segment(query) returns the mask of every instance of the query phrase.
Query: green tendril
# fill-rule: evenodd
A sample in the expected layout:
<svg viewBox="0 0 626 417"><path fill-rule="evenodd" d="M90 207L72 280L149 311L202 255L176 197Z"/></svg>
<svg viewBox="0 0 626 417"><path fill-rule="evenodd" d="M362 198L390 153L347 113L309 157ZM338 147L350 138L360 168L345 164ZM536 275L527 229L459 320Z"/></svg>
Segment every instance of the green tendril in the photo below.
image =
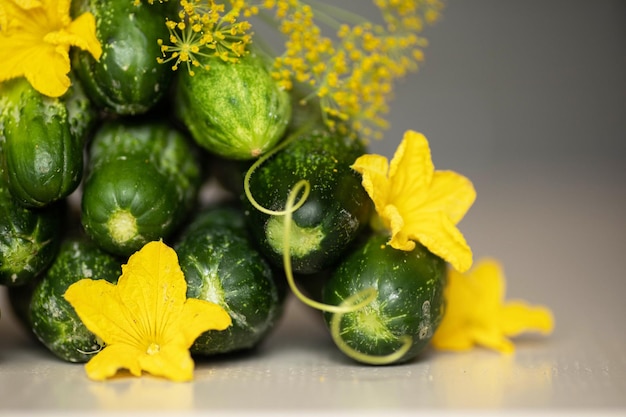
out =
<svg viewBox="0 0 626 417"><path fill-rule="evenodd" d="M332 313L348 313L356 311L364 307L374 300L377 295L377 291L372 288L363 290L357 294L364 298L361 302L351 305L336 306L323 303L314 300L303 294L297 286L294 279L290 253L292 214L304 204L310 193L310 183L304 179L298 181L290 191L284 209L279 211L267 209L259 204L254 198L250 189L250 179L253 173L266 161L278 152L286 147L298 137L301 132L310 128L310 124L305 124L279 145L255 161L248 170L244 178L244 192L250 203L259 211L266 214L276 216L284 216L283 249L283 266L287 280L291 290L298 299L306 305L319 310ZM301 195L296 203L296 199L300 193Z"/></svg>
<svg viewBox="0 0 626 417"><path fill-rule="evenodd" d="M398 341L402 343L402 346L390 354L377 356L363 353L356 350L349 346L341 337L341 322L345 313L339 312L334 314L330 321L330 330L331 336L337 347L347 356L359 362L372 365L385 365L393 363L399 360L408 352L414 342L411 337L406 335L398 338ZM340 303L340 307L345 304L352 305L357 301L363 292L363 290L345 299Z"/></svg>
<svg viewBox="0 0 626 417"><path fill-rule="evenodd" d="M309 127L305 125L276 147L255 161L248 170L244 178L244 191L247 198L254 208L265 214L275 216L284 216L283 239L283 249L282 253L283 267L289 287L295 296L304 304L315 309L333 314L330 325L331 335L337 347L349 357L366 364L379 365L393 363L405 355L412 345L412 337L404 336L398 339L404 344L396 351L389 355L377 356L365 354L352 349L341 337L340 328L341 320L345 314L355 312L367 306L377 298L379 292L374 288L366 288L347 298L338 305L332 305L313 300L302 293L296 284L293 273L290 251L291 229L293 218L293 213L304 204L310 193L310 183L304 179L297 182L289 192L284 210L270 210L260 205L254 198L250 189L250 180L252 175L262 164L297 138L301 131Z"/></svg>
<svg viewBox="0 0 626 417"><path fill-rule="evenodd" d="M254 198L250 190L250 178L257 168L278 152L283 149L292 142L298 135L299 131L289 137L284 141L269 152L263 155L252 164L246 173L244 180L244 190L245 194L252 206L261 212L268 215L279 216L287 214L289 209L287 207L281 211L270 210L260 205ZM310 192L310 185L306 180L302 180L306 182L305 186L299 188L304 188L304 192L300 199L290 210L295 211L301 207L305 202Z"/></svg>
<svg viewBox="0 0 626 417"><path fill-rule="evenodd" d="M301 188L310 187L308 181L304 180L300 180L292 189L288 196L285 210L283 240L284 240L283 257L283 264L288 283L291 289L298 299L310 307L323 311L334 313L347 313L356 311L364 307L376 299L377 295L376 289L370 288L363 290L356 294L365 299L356 304L335 306L323 303L313 300L302 293L297 286L293 276L290 252L292 214L296 209L295 200Z"/></svg>

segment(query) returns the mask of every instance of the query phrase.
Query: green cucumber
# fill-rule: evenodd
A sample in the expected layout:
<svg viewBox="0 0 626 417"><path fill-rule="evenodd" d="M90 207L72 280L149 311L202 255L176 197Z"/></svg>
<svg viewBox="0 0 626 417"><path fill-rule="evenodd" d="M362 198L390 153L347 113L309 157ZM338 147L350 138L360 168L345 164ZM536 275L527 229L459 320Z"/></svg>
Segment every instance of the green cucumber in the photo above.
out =
<svg viewBox="0 0 626 417"><path fill-rule="evenodd" d="M4 141L3 161L10 191L19 202L30 207L41 207L64 198L73 192L78 186L82 178L83 162L83 151L86 134L95 120L95 112L77 82L73 82L68 93L59 98L46 97L33 89L25 79L20 78L0 83L1 132L0 140Z"/></svg>
<svg viewBox="0 0 626 417"><path fill-rule="evenodd" d="M206 209L188 226L181 239L175 246L181 268L187 281L187 296L213 302L223 307L232 318L232 325L224 331L208 331L199 336L191 348L191 352L198 355L211 355L246 350L257 346L266 338L282 314L285 295L284 286L277 273L253 246L247 234L241 209L224 207Z"/></svg>
<svg viewBox="0 0 626 417"><path fill-rule="evenodd" d="M339 336L350 348L367 357L391 355L403 347L403 337L410 337L410 344L406 353L394 359L394 363L407 361L417 356L428 344L443 317L446 262L417 243L415 250L408 252L397 250L386 244L388 236L373 234L367 241L351 252L332 274L324 286L322 299L326 304L339 305L346 299L370 288L377 290L377 296L373 301L357 311L343 315L339 324ZM324 313L326 323L330 325L332 314Z"/></svg>
<svg viewBox="0 0 626 417"><path fill-rule="evenodd" d="M79 238L66 239L62 244L58 255L35 288L29 306L29 320L33 332L39 341L48 349L58 357L68 362L86 362L102 347L102 343L92 332L88 330L79 318L72 307L64 298L64 293L70 285L84 278L97 279L104 279L115 284L121 273L121 261L103 251L90 241Z"/></svg>
<svg viewBox="0 0 626 417"><path fill-rule="evenodd" d="M109 252L128 257L149 241L169 238L196 205L201 178L199 162L187 137L166 124L156 123L124 124L120 122L105 123L96 134L90 148L93 153L83 187L81 221L88 235Z"/></svg>
<svg viewBox="0 0 626 417"><path fill-rule="evenodd" d="M291 113L290 95L279 86L271 76L267 59L259 53L253 51L239 60L236 64L224 62L218 57L204 57L201 65L209 65L210 69L196 72L193 76L184 72L178 75L175 93L175 114L189 130L192 136L202 147L215 154L230 159L247 160L255 158L271 149L281 140L289 122Z"/></svg>
<svg viewBox="0 0 626 417"><path fill-rule="evenodd" d="M106 122L99 128L89 148L89 166L94 169L101 164L106 164L108 160L126 157L130 155L138 155L147 160L174 183L177 189L175 198L182 201L185 212L194 208L197 202L197 195L202 179L202 169L200 163L200 153L191 139L186 135L166 122L155 121L150 119L135 118L128 120Z"/></svg>
<svg viewBox="0 0 626 417"><path fill-rule="evenodd" d="M306 131L298 136L284 148L262 164L250 177L250 191L254 199L262 206L271 210L284 210L288 194L297 182L304 179L310 183L310 193L304 204L293 213L290 243L290 255L294 273L312 273L321 271L333 265L347 248L368 224L372 208L371 200L361 185L361 177L349 167L366 150L360 141L320 128ZM247 221L254 237L265 256L277 265L282 265L284 226L284 216L268 215L249 205L247 209Z"/></svg>
<svg viewBox="0 0 626 417"><path fill-rule="evenodd" d="M169 34L166 24L166 19L175 19L178 1L156 2L151 5L146 2L135 6L132 0L77 0L72 2L74 15L89 11L96 17L96 35L102 46L103 53L98 61L88 52L76 49L72 58L72 67L85 86L88 94L98 106L113 113L129 115L145 113L156 105L165 95L169 89L173 73L169 67L159 64L156 59L162 55L157 39L169 39Z"/></svg>
<svg viewBox="0 0 626 417"><path fill-rule="evenodd" d="M3 181L0 177L0 285L12 286L21 286L30 283L49 266L57 253L62 236L62 222L65 205L62 201L40 209L30 209L23 206L14 199Z"/></svg>

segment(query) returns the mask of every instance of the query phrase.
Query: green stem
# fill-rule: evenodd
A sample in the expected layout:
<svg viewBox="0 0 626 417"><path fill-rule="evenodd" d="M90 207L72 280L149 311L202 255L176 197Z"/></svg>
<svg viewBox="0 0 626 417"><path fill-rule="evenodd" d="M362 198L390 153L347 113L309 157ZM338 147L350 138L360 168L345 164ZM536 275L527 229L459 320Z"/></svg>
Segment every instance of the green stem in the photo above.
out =
<svg viewBox="0 0 626 417"><path fill-rule="evenodd" d="M283 239L284 244L283 253L283 266L288 283L292 291L297 298L306 305L319 310L334 313L347 313L357 311L373 301L377 296L377 291L372 288L363 290L356 294L360 298L364 298L361 302L348 305L335 306L319 302L312 299L303 294L296 285L293 275L290 253L290 239L292 219L293 207L295 207L295 199L302 187L310 187L308 181L304 180L300 180L293 188L290 192L287 200L285 212Z"/></svg>
<svg viewBox="0 0 626 417"><path fill-rule="evenodd" d="M313 9L315 18L323 22L331 28L338 29L341 25L343 21L354 25L359 25L369 21L365 18L355 13L339 7L316 0L308 0L301 3L308 3Z"/></svg>

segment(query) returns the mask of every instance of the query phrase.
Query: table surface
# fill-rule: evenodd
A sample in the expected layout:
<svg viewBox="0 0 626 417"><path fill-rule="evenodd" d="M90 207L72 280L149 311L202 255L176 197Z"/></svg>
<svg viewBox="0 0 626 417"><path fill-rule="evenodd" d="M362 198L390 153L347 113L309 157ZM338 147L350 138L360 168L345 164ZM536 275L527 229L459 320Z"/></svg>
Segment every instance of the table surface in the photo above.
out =
<svg viewBox="0 0 626 417"><path fill-rule="evenodd" d="M464 353L426 352L416 360L400 366L374 367L359 365L347 360L334 346L316 312L289 298L285 317L259 349L250 354L197 362L194 383L174 383L150 377L114 379L104 384L87 380L82 365L61 362L36 344L13 320L5 298L0 301L3 315L0 324L0 411L79 412L89 410L134 412L140 410L250 414L298 411L347 413L382 410L399 414L417 410L437 414L471 410L520 412L525 411L568 414L580 410L626 415L626 334L624 330L625 306L623 298L626 288L621 259L626 250L626 230L622 215L626 196L623 183L613 183L599 174L595 179L576 170L559 170L553 166L529 171L509 165L500 172L487 173L474 179L480 198L461 225L477 256L495 256L503 261L508 281L507 297L550 306L557 322L554 333L547 337L529 335L516 338L517 351L512 357L481 349Z"/></svg>

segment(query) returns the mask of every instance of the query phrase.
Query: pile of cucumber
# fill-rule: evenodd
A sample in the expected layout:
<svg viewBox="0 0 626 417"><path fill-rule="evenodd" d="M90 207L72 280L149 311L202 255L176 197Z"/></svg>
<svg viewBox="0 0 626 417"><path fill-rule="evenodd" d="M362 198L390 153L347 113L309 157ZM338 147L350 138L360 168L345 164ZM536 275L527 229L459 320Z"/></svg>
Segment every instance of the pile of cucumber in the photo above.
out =
<svg viewBox="0 0 626 417"><path fill-rule="evenodd" d="M351 164L368 149L354 134L331 132L315 110L300 106L296 92L282 90L270 75L271 60L253 48L238 64L222 63L219 58L205 57L210 69L193 74L157 63L160 52L157 40L169 37L164 21L175 16L177 1L134 6L130 0L73 0L74 12L90 11L96 16L97 34L104 51L99 61L81 50L72 51L72 86L64 96L54 99L40 95L23 79L8 80L0 85L0 284L8 287L10 302L18 318L46 348L63 360L83 363L102 347L102 342L86 328L62 296L69 285L83 278L116 281L127 258L149 241L161 239L176 250L188 285L187 296L219 303L230 313L233 323L225 332L209 331L199 337L191 348L195 355L212 355L251 350L267 337L280 319L290 290L306 303L320 310L338 347L350 357L363 363L392 363L410 360L423 351L442 317L446 263L419 245L411 252L400 252L386 245L387 237L369 228L374 207ZM224 201L207 201L201 192L217 181L226 192Z"/></svg>

